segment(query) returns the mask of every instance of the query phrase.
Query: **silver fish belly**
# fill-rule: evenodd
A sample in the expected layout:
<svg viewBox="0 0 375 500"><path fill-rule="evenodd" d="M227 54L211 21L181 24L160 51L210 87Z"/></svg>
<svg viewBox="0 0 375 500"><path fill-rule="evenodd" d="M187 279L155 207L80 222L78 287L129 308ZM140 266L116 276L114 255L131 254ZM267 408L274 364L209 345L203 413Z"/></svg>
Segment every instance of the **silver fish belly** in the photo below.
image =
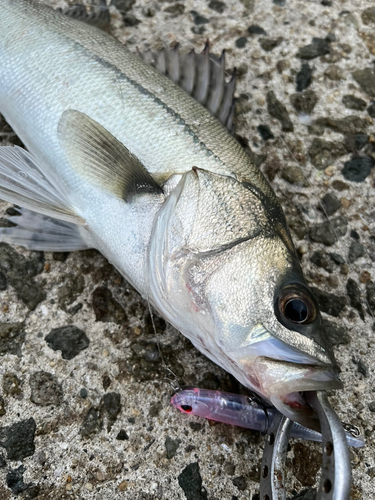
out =
<svg viewBox="0 0 375 500"><path fill-rule="evenodd" d="M25 0L0 0L0 110L28 149L29 154L13 148L0 148L0 197L24 207L18 227L0 231L0 240L47 251L56 248L66 250L93 247L101 251L138 290L148 300L199 349L248 387L256 391L286 414L304 424L311 425L311 409L307 408L301 393L306 390L321 390L341 387L329 341L325 337L317 304L304 280L282 210L270 186L242 148L214 116L183 90L108 35L82 23L69 19L45 6ZM41 230L44 221L51 218L65 221L53 234ZM38 227L39 238L33 237L33 226ZM61 230L60 242L55 236Z"/></svg>

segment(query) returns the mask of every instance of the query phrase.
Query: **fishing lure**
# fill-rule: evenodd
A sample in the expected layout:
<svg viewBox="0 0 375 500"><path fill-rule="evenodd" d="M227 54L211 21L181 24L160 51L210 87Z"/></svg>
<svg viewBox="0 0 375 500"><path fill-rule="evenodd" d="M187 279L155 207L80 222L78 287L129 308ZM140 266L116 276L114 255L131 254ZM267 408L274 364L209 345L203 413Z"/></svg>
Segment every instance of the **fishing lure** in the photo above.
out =
<svg viewBox="0 0 375 500"><path fill-rule="evenodd" d="M270 428L275 417L279 413L276 408L267 406L260 400L248 396L199 388L187 388L178 392L172 397L171 402L174 406L182 412L191 414L200 417L232 425L259 431L266 434ZM318 442L322 442L322 434L314 430L307 428L296 422L292 422L291 437L304 439ZM346 432L347 441L349 446L358 447L362 447L364 444L363 438L358 433L352 430Z"/></svg>

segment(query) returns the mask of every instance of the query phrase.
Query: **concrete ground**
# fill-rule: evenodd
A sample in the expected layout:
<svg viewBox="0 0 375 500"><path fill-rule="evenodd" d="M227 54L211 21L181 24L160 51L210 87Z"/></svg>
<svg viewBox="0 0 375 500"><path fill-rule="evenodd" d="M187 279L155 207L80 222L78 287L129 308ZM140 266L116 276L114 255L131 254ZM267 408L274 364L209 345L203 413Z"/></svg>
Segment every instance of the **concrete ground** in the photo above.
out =
<svg viewBox="0 0 375 500"><path fill-rule="evenodd" d="M0 499L93 499L242 500L259 497L259 470L264 440L258 433L204 421L181 414L169 403L176 377L181 384L240 392L240 384L194 349L188 340L156 316L157 336L153 330L147 305L97 251L66 254L34 253L0 244ZM183 49L202 49L207 38L215 55L226 49L228 72L238 69L236 134L245 147L249 147L282 202L308 283L320 290L318 296L341 368L344 388L331 396L331 402L341 419L358 427L367 440L364 448L351 450L353 477L352 499L373 498L375 489L375 389L374 385L375 241L375 103L375 11L372 0L212 0L113 0L111 8L111 33L132 50L156 49L178 41ZM293 440L288 457L287 485L290 498L312 499L321 459L319 445ZM4 122L0 123L3 141L18 142ZM66 7L66 3L50 1L52 6ZM1 202L1 214L10 206ZM174 375L164 369L163 360Z"/></svg>

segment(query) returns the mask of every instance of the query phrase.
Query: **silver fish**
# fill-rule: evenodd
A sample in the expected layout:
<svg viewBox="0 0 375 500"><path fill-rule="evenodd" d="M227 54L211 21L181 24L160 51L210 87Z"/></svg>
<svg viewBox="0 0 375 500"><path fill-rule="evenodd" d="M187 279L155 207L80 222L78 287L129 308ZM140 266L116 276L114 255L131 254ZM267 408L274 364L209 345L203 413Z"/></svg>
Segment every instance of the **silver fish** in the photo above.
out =
<svg viewBox="0 0 375 500"><path fill-rule="evenodd" d="M314 418L302 395L304 391L342 388L331 346L324 333L317 304L305 282L282 210L270 186L244 150L217 118L185 91L105 33L29 0L0 0L0 110L27 148L0 147L0 197L23 207L16 227L0 230L1 240L34 249L68 251L89 248L97 248L153 306L203 353L294 420L315 427ZM200 101L209 101L212 110L224 122L231 119L223 85L209 97L209 66L201 64L200 85L194 88L192 56L186 56L184 67L185 88ZM176 81L179 77L176 71L171 71Z"/></svg>

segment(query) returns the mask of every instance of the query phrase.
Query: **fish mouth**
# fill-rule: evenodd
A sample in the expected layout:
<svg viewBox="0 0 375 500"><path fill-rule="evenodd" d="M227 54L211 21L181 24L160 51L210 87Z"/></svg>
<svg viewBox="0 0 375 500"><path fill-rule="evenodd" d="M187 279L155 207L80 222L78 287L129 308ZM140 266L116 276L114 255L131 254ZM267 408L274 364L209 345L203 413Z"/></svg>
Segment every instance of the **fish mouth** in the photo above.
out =
<svg viewBox="0 0 375 500"><path fill-rule="evenodd" d="M260 393L270 401L279 411L292 420L314 430L320 431L320 426L318 416L314 409L308 404L304 396L304 391L316 391L325 390L340 389L344 386L338 377L338 369L332 366L304 365L275 360L265 357L259 357L255 360L254 369L254 373L258 379L259 389Z"/></svg>

